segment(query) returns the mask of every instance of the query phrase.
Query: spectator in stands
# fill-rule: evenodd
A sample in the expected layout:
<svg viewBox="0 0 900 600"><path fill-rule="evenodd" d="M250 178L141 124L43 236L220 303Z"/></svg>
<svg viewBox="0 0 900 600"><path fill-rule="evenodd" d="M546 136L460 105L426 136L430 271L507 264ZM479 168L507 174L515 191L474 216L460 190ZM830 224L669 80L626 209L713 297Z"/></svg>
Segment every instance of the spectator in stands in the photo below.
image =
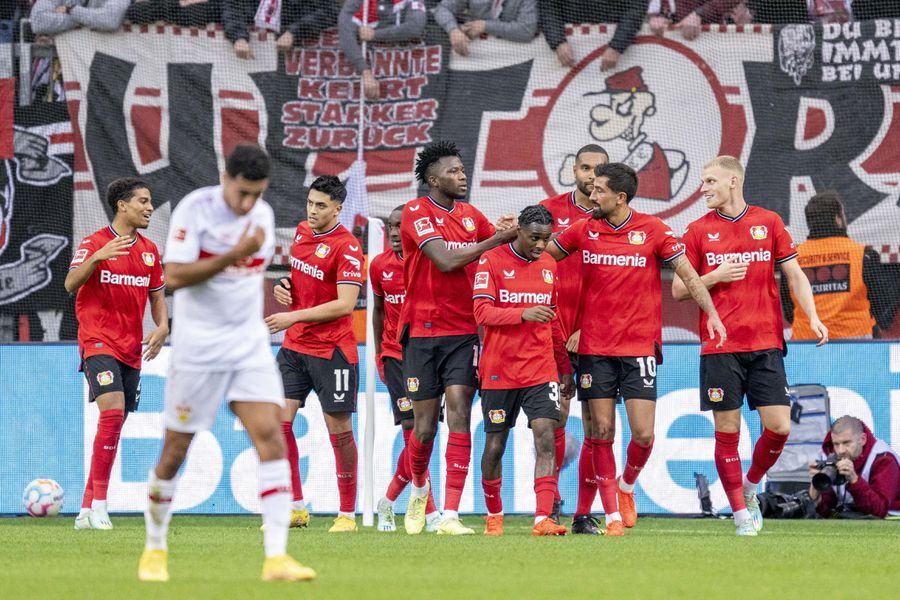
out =
<svg viewBox="0 0 900 600"><path fill-rule="evenodd" d="M891 318L889 302L881 301L875 291L891 287L891 283L884 280L878 253L850 239L847 232L848 221L839 194L830 190L815 194L804 209L809 233L807 240L797 247L798 261L810 280L819 317L828 328L831 339L852 338L871 338L877 330L876 324L880 322L886 327ZM808 318L802 310L797 310L796 298L788 292L786 282L781 280L781 296L787 319L793 325L792 340L812 340L817 338L809 326Z"/></svg>
<svg viewBox="0 0 900 600"><path fill-rule="evenodd" d="M428 20L424 0L346 0L339 16L339 32L341 49L347 60L361 76L364 93L371 100L377 100L380 94L379 85L362 51L360 42L401 42L421 40ZM368 1L367 22L363 22L363 1Z"/></svg>
<svg viewBox="0 0 900 600"><path fill-rule="evenodd" d="M126 13L126 20L132 23L142 24L161 21L184 27L202 27L210 23L221 23L221 0L135 0Z"/></svg>
<svg viewBox="0 0 900 600"><path fill-rule="evenodd" d="M885 442L876 438L868 427L857 418L847 415L836 420L822 444L823 458L834 454L838 460L836 467L838 473L848 480L845 485L835 486L820 492L811 485L809 491L810 498L817 502L817 511L824 517L848 510L879 518L889 515L900 516L900 455ZM815 463L810 463L809 473L811 478L820 472Z"/></svg>
<svg viewBox="0 0 900 600"><path fill-rule="evenodd" d="M648 24L654 34L662 36L670 25L674 23L674 27L679 30L686 40L693 40L700 34L702 24L710 24L725 23L732 15L735 9L741 4L740 0L650 0L648 8Z"/></svg>
<svg viewBox="0 0 900 600"><path fill-rule="evenodd" d="M237 58L248 59L254 58L249 43L249 31L252 26L273 31L280 34L275 43L279 50L287 52L299 41L315 38L326 28L337 26L340 0L223 0L222 15L226 38L233 43Z"/></svg>
<svg viewBox="0 0 900 600"><path fill-rule="evenodd" d="M565 23L617 23L615 34L601 57L601 69L605 71L616 67L621 56L626 50L639 30L646 16L649 0L621 0L613 2L605 0L540 0L540 15L541 27L548 45L553 49L562 65L566 67L573 67L577 61L572 49L565 36Z"/></svg>
<svg viewBox="0 0 900 600"><path fill-rule="evenodd" d="M443 0L433 10L435 20L449 35L451 46L459 54L466 57L469 53L469 41L485 34L517 42L529 42L536 36L538 17L537 0ZM460 25L462 19L466 20Z"/></svg>
<svg viewBox="0 0 900 600"><path fill-rule="evenodd" d="M800 23L808 21L828 23L833 22L844 22L850 20L867 20L877 18L887 18L900 17L900 3L895 0L747 0L747 7L755 16L755 21L763 23Z"/></svg>
<svg viewBox="0 0 900 600"><path fill-rule="evenodd" d="M30 17L32 29L35 34L55 35L68 30L84 27L99 31L116 31L121 25L131 0L89 0L85 2L77 0L37 0L32 8Z"/></svg>

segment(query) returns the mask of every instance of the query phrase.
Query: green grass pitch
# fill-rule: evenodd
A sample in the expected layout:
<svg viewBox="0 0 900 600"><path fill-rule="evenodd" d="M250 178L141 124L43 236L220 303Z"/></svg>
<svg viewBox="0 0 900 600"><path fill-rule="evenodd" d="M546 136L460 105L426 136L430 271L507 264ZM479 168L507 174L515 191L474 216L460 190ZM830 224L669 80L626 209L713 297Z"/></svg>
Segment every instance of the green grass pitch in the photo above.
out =
<svg viewBox="0 0 900 600"><path fill-rule="evenodd" d="M63 598L161 599L232 598L408 598L431 600L438 598L530 598L553 599L584 598L897 598L900 591L900 523L871 521L768 521L759 538L735 538L731 521L719 520L642 518L623 538L588 537L532 538L530 517L508 517L504 538L476 536L448 538L431 534L379 533L370 528L355 534L328 534L331 518L314 516L309 529L290 531L289 553L318 571L318 579L311 583L261 583L259 577L263 558L259 518L175 516L170 531L169 584L139 583L135 572L145 536L141 517L114 517L114 531L73 531L73 518L38 519L20 518L0 519L0 597L12 599ZM483 519L471 515L462 521L482 532Z"/></svg>

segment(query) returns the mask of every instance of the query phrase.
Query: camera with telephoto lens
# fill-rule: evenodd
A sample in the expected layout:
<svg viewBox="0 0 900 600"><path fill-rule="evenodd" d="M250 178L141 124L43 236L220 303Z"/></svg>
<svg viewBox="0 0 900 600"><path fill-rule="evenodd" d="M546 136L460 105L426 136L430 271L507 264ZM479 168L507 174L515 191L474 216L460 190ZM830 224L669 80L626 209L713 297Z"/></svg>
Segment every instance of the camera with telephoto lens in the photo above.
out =
<svg viewBox="0 0 900 600"><path fill-rule="evenodd" d="M817 461L815 467L819 472L814 475L811 482L814 488L819 491L823 491L833 486L840 486L846 484L846 478L837 471L837 462L840 460L834 453L825 458L827 459Z"/></svg>
<svg viewBox="0 0 900 600"><path fill-rule="evenodd" d="M794 494L789 494L774 492L766 492L757 495L762 515L767 518L784 519L817 519L816 504L810 497L807 490Z"/></svg>

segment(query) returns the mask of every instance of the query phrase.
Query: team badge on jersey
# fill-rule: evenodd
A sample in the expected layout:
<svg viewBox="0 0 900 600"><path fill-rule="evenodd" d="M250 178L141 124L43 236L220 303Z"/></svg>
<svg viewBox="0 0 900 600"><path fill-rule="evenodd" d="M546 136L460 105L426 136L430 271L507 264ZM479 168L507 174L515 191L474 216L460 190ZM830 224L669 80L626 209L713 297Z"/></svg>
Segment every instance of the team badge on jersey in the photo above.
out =
<svg viewBox="0 0 900 600"><path fill-rule="evenodd" d="M187 232L185 228L178 228L173 234L173 239L177 241L185 241Z"/></svg>
<svg viewBox="0 0 900 600"><path fill-rule="evenodd" d="M628 231L628 240L630 244L635 245L640 245L644 244L646 240L646 236L645 232L641 231Z"/></svg>
<svg viewBox="0 0 900 600"><path fill-rule="evenodd" d="M471 232L475 231L475 224L474 220L470 217L462 217L461 221L467 231Z"/></svg>
<svg viewBox="0 0 900 600"><path fill-rule="evenodd" d="M84 262L87 257L88 253L88 249L83 248L77 250L74 254L71 264L79 264Z"/></svg>
<svg viewBox="0 0 900 600"><path fill-rule="evenodd" d="M192 409L189 405L180 404L175 407L176 414L178 421L182 423L186 423L191 417Z"/></svg>
<svg viewBox="0 0 900 600"><path fill-rule="evenodd" d="M112 371L107 370L97 374L97 380L100 386L107 386L113 383L114 377Z"/></svg>
<svg viewBox="0 0 900 600"><path fill-rule="evenodd" d="M419 388L419 382L418 378L414 377L408 377L407 380L407 389L409 393L417 392Z"/></svg>
<svg viewBox="0 0 900 600"><path fill-rule="evenodd" d="M407 412L412 410L412 401L405 397L403 397L397 400L398 407L401 412Z"/></svg>
<svg viewBox="0 0 900 600"><path fill-rule="evenodd" d="M763 225L759 225L757 226L751 226L750 231L751 235L754 240L763 240L767 238L767 227Z"/></svg>
<svg viewBox="0 0 900 600"><path fill-rule="evenodd" d="M707 392L710 402L721 402L724 398L724 390L721 388L708 388Z"/></svg>
<svg viewBox="0 0 900 600"><path fill-rule="evenodd" d="M434 233L434 228L429 217L425 217L414 221L414 224L417 235L422 236L430 233Z"/></svg>
<svg viewBox="0 0 900 600"><path fill-rule="evenodd" d="M491 422L495 424L499 424L504 422L506 417L505 409L499 409L493 410L489 410L489 418Z"/></svg>
<svg viewBox="0 0 900 600"><path fill-rule="evenodd" d="M325 258L329 254L331 249L328 245L324 243L319 243L315 251L315 255L320 258Z"/></svg>
<svg viewBox="0 0 900 600"><path fill-rule="evenodd" d="M542 274L544 282L551 285L554 283L554 279L552 271L548 269L543 269Z"/></svg>
<svg viewBox="0 0 900 600"><path fill-rule="evenodd" d="M489 281L489 274L485 272L481 272L476 274L473 289L487 289Z"/></svg>
<svg viewBox="0 0 900 600"><path fill-rule="evenodd" d="M150 267L154 266L155 262L155 255L151 252L143 252L142 255L143 262Z"/></svg>
<svg viewBox="0 0 900 600"><path fill-rule="evenodd" d="M581 388L586 389L590 388L592 384L592 378L591 374L582 374L580 377L580 384Z"/></svg>

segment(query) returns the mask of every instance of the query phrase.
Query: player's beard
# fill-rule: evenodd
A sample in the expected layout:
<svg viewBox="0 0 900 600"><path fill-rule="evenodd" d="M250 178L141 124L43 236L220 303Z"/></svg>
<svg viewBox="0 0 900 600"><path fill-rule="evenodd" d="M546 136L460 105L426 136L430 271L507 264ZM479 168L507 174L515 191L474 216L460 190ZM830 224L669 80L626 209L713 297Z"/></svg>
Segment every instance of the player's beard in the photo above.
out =
<svg viewBox="0 0 900 600"><path fill-rule="evenodd" d="M576 180L576 187L585 197L590 197L593 189L593 183L584 182Z"/></svg>
<svg viewBox="0 0 900 600"><path fill-rule="evenodd" d="M604 213L601 208L595 208L592 212L592 219L597 220L599 220L604 219L608 217L608 213Z"/></svg>

